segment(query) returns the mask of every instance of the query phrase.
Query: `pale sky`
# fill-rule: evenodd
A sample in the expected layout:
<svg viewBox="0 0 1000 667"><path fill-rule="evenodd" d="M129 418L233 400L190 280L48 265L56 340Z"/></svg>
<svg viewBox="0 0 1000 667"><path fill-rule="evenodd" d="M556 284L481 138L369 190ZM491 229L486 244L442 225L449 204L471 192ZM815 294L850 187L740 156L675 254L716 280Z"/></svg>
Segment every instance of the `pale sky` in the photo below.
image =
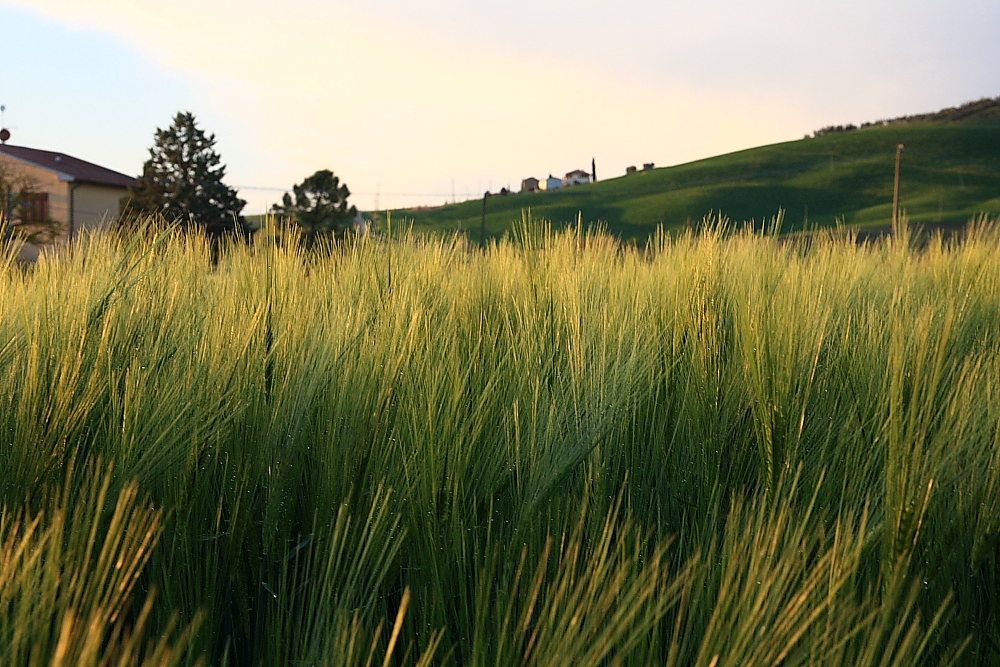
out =
<svg viewBox="0 0 1000 667"><path fill-rule="evenodd" d="M560 175L596 160L599 179L623 174L626 166L651 162L665 166L768 143L797 139L819 127L931 111L1000 93L1000 3L996 0L846 0L841 2L700 0L515 0L489 3L471 0L261 1L255 0L0 0L0 97L14 144L63 152L137 176L158 128L168 126L177 110L193 111L204 130L214 133L231 183L249 203L245 213L259 213L295 183L323 167L335 171L354 193L350 201L363 210L421 204L435 205L507 186L518 189L522 177Z"/></svg>

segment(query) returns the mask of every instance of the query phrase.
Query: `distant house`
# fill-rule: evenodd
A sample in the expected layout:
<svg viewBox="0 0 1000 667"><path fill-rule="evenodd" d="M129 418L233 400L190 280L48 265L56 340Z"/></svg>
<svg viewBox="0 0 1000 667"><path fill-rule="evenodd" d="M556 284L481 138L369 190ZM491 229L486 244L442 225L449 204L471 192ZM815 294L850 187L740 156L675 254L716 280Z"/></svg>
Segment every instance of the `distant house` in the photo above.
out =
<svg viewBox="0 0 1000 667"><path fill-rule="evenodd" d="M538 179L531 177L529 177L522 180L520 192L525 193L529 193L538 191L540 183Z"/></svg>
<svg viewBox="0 0 1000 667"><path fill-rule="evenodd" d="M369 224L367 220L359 210L352 222L352 227L357 234L363 236L369 234Z"/></svg>
<svg viewBox="0 0 1000 667"><path fill-rule="evenodd" d="M563 185L562 179L556 178L550 174L547 179L546 179L540 183L540 188L544 190L551 190L560 189Z"/></svg>
<svg viewBox="0 0 1000 667"><path fill-rule="evenodd" d="M578 169L567 173L563 181L563 185L566 187L590 183L591 177L589 173Z"/></svg>
<svg viewBox="0 0 1000 667"><path fill-rule="evenodd" d="M55 236L72 238L82 230L101 228L118 217L120 201L137 182L135 178L62 153L2 144L0 148L0 170L13 180L23 183L25 192L17 203L16 212L20 223L52 223L57 232Z"/></svg>

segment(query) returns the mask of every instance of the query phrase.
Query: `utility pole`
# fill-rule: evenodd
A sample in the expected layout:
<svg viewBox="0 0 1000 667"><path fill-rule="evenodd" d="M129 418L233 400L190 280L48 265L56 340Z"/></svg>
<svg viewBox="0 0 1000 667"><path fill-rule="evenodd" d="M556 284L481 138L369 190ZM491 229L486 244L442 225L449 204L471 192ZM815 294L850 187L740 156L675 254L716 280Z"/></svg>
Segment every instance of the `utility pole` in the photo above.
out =
<svg viewBox="0 0 1000 667"><path fill-rule="evenodd" d="M4 241L9 242L12 237L12 225L13 199L13 189L9 185L6 192L4 226Z"/></svg>
<svg viewBox="0 0 1000 667"><path fill-rule="evenodd" d="M488 191L484 193L482 205L482 212L480 232L480 241L481 247L485 249L485 226L487 206L487 202L490 192Z"/></svg>
<svg viewBox="0 0 1000 667"><path fill-rule="evenodd" d="M904 144L898 144L896 150L893 195L892 220L892 230L894 238L898 238L899 216L899 198L900 176L901 154L904 149Z"/></svg>
<svg viewBox="0 0 1000 667"><path fill-rule="evenodd" d="M72 246L76 231L75 226L75 190L79 187L79 183L75 182L68 183L69 199L68 222L68 243Z"/></svg>

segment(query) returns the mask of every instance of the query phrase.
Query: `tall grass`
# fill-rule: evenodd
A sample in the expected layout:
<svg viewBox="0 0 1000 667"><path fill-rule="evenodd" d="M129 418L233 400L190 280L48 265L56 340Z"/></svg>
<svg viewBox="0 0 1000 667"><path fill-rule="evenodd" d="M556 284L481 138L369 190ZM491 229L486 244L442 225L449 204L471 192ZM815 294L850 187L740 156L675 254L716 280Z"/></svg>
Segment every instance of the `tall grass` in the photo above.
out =
<svg viewBox="0 0 1000 667"><path fill-rule="evenodd" d="M903 238L862 245L835 231L800 242L714 222L679 237L656 236L641 253L594 231L558 231L527 219L515 235L480 252L457 238L355 238L307 256L267 236L214 257L205 239L168 232L87 236L68 254L44 256L34 267L0 266L0 390L7 398L0 494L0 604L3 664L420 665L872 665L994 664L1000 660L1000 447L1000 230L982 219L962 242L936 239L916 250Z"/></svg>

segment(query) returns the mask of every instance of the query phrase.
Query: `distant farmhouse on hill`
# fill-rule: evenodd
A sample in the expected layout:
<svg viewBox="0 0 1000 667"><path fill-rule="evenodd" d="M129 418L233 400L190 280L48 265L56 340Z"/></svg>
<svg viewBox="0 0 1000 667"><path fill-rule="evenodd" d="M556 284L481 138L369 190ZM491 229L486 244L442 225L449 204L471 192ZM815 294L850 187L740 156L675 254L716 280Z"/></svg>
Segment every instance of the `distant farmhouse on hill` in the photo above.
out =
<svg viewBox="0 0 1000 667"><path fill-rule="evenodd" d="M550 174L546 179L541 180L531 177L526 178L522 180L520 193L529 193L544 190L554 190L566 187L570 187L578 185L587 184L591 182L591 174L585 171L577 169L567 173L564 178L561 179Z"/></svg>
<svg viewBox="0 0 1000 667"><path fill-rule="evenodd" d="M591 175L585 171L577 169L566 174L563 180L563 187L569 187L577 185L587 184L591 182Z"/></svg>
<svg viewBox="0 0 1000 667"><path fill-rule="evenodd" d="M7 202L8 194L3 193L7 210L3 212L27 240L37 243L74 238L81 230L103 228L119 216L119 202L137 182L135 178L62 153L4 144L0 146L0 178L11 191L12 201Z"/></svg>
<svg viewBox="0 0 1000 667"><path fill-rule="evenodd" d="M540 183L540 188L544 190L555 190L560 188L564 185L562 179L550 175Z"/></svg>

